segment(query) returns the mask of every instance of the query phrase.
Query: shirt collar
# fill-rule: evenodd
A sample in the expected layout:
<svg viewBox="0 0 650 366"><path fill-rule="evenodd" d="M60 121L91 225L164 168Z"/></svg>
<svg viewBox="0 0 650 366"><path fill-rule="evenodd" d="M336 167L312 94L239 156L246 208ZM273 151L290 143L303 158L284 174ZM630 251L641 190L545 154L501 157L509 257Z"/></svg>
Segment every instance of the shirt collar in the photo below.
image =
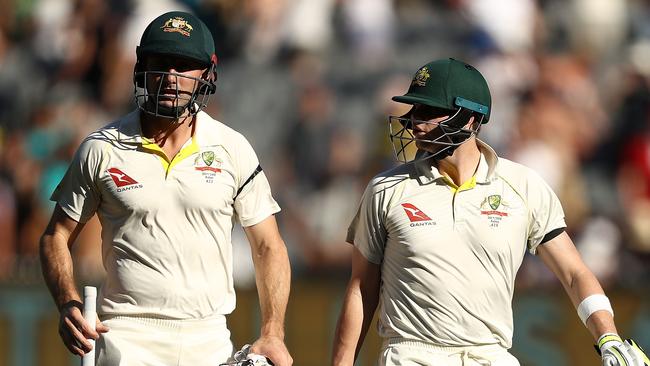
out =
<svg viewBox="0 0 650 366"><path fill-rule="evenodd" d="M488 144L477 138L476 141L479 150L481 154L479 164L475 175L474 175L477 184L484 184L488 183L493 179L498 161L498 157L496 153ZM422 159L412 162L413 163L418 175L423 182L430 182L445 178L431 162L430 159Z"/></svg>
<svg viewBox="0 0 650 366"><path fill-rule="evenodd" d="M202 146L211 145L211 141L214 140L214 135L219 136L219 135L212 132L210 127L214 124L211 123L212 118L208 114L203 111L199 111L195 117L195 121L196 125L193 137L198 145L198 146Z"/></svg>
<svg viewBox="0 0 650 366"><path fill-rule="evenodd" d="M498 163L498 157L495 151L486 143L479 139L476 139L478 147L481 153L481 157L477 171L475 175L477 183L481 183L483 184L488 183L494 178L496 167Z"/></svg>
<svg viewBox="0 0 650 366"><path fill-rule="evenodd" d="M118 131L118 141L122 143L129 144L135 144L139 145L142 144L142 135L140 121L140 113L139 109L136 109L119 120Z"/></svg>
<svg viewBox="0 0 650 366"><path fill-rule="evenodd" d="M152 143L144 137L143 138L140 117L140 110L136 109L122 118L119 122L118 131L118 140L123 143L142 145L143 144ZM204 143L206 139L210 139L211 136L205 136L208 135L214 135L206 128L211 124L206 120L210 117L201 110L196 116L195 120L196 126L192 140L194 141L200 146Z"/></svg>

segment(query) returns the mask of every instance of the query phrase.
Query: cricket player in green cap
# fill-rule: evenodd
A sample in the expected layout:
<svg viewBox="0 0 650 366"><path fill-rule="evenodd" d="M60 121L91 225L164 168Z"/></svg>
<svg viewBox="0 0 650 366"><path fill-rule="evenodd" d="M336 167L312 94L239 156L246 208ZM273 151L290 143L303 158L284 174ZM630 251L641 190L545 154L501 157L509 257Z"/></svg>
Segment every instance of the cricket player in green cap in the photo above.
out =
<svg viewBox="0 0 650 366"><path fill-rule="evenodd" d="M477 138L481 127L489 121L491 113L491 97L487 82L477 69L454 58L429 62L416 71L406 95L393 97L395 101L413 105L405 116L390 116L390 136L397 158L404 163L373 178L366 188L357 213L349 227L347 241L353 245L352 271L335 337L332 364L352 366L378 306L378 332L383 341L378 365L455 365L517 366L520 362L507 351L512 345L513 327L512 302L515 278L526 251L539 256L560 280L583 322L595 340L604 366L650 366L647 357L634 341L624 341L618 336L610 303L596 278L583 262L567 233L562 207L557 197L541 177L529 168L497 156L493 149Z"/></svg>
<svg viewBox="0 0 650 366"><path fill-rule="evenodd" d="M284 316L290 288L290 270L286 247L279 233L274 214L281 210L272 196L268 181L251 146L244 136L203 112L215 89L217 60L213 38L205 24L192 14L174 11L159 16L148 25L136 50L137 58L133 77L137 109L91 134L82 142L66 174L51 197L57 204L40 244L43 274L60 312L59 331L65 345L73 353L83 355L92 349L89 339L96 339L96 361L99 366L128 365L218 365L227 361L234 351L225 317L235 308L231 233L235 221L242 225L251 246L261 310L260 337L246 349L251 355L265 356L277 366L291 366L292 359L284 343ZM70 250L80 230L95 213L101 222L103 263L107 274L98 294L96 332L85 322L80 311L80 297L75 287Z"/></svg>

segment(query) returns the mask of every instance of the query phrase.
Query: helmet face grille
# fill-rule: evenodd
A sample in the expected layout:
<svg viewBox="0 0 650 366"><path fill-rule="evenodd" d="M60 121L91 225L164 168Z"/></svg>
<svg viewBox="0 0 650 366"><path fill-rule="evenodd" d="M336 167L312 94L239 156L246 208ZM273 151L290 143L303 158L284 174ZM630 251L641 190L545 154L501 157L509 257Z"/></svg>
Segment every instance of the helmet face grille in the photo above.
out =
<svg viewBox="0 0 650 366"><path fill-rule="evenodd" d="M459 116L462 109L460 107L453 116L443 121L437 122L418 120L411 117L405 117L389 116L389 136L395 158L399 162L404 163L432 158L436 159L440 159L450 155L459 146L470 138L478 133L482 120L475 124L475 129L467 129L459 127L454 127L456 120ZM413 126L419 124L436 125L426 139L416 137L413 130Z"/></svg>
<svg viewBox="0 0 650 366"><path fill-rule="evenodd" d="M398 162L405 163L414 160L417 152L417 148L415 143L416 137L413 135L410 118L390 116L389 119L389 136L395 158Z"/></svg>
<svg viewBox="0 0 650 366"><path fill-rule="evenodd" d="M212 82L199 78L192 77L176 73L157 71L141 71L134 74L135 93L135 101L139 109L148 114L160 117L176 119L183 117L196 115L200 111L207 106L211 92L214 87ZM163 90L164 81L167 78L173 78L175 93L170 93L168 89ZM184 79L191 80L193 84L191 92L181 90L178 86L182 80L184 85L188 81L179 79ZM155 85L148 84L148 80L153 80L155 79L161 80Z"/></svg>

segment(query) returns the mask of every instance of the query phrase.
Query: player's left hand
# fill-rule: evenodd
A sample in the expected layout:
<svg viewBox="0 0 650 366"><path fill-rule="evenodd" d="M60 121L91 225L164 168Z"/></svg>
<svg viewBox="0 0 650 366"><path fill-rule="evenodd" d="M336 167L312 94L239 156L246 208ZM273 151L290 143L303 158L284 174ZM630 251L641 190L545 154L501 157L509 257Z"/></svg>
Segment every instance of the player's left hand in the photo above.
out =
<svg viewBox="0 0 650 366"><path fill-rule="evenodd" d="M250 349L250 352L259 355L267 356L275 366L290 366L293 364L293 360L286 347L283 340L279 337L271 336L263 336L254 342Z"/></svg>
<svg viewBox="0 0 650 366"><path fill-rule="evenodd" d="M601 336L598 341L598 346L602 359L602 366L650 366L650 361L641 347L636 344L636 342L630 339L623 341L618 335L609 333Z"/></svg>

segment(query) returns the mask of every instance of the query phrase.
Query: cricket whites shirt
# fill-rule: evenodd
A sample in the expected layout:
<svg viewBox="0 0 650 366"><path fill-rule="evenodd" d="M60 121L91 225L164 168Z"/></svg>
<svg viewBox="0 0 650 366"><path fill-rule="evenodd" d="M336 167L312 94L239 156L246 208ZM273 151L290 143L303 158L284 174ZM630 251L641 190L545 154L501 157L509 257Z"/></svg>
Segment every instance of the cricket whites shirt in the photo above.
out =
<svg viewBox="0 0 650 366"><path fill-rule="evenodd" d="M423 341L442 346L461 346L499 344L508 349L512 344L513 325L511 305L516 274L527 250L533 254L546 235L565 226L563 210L558 199L547 184L531 169L497 156L487 144L477 140L481 155L476 174L459 188L426 160L405 164L374 177L366 189L358 211L349 228L347 241L357 247L367 260L381 266L381 287L378 331L382 338L402 338Z"/></svg>
<svg viewBox="0 0 650 366"><path fill-rule="evenodd" d="M195 134L174 158L167 158L158 146L141 135L139 114L137 110L87 136L80 146L66 174L52 196L65 213L78 222L84 223L96 213L102 225L102 254L107 276L100 292L98 313L106 315L145 315L178 319L190 319L230 313L235 307L235 294L233 285L231 233L235 220L245 227L256 224L280 210L272 196L268 181L261 169L256 155L245 137L202 112L196 115Z"/></svg>

